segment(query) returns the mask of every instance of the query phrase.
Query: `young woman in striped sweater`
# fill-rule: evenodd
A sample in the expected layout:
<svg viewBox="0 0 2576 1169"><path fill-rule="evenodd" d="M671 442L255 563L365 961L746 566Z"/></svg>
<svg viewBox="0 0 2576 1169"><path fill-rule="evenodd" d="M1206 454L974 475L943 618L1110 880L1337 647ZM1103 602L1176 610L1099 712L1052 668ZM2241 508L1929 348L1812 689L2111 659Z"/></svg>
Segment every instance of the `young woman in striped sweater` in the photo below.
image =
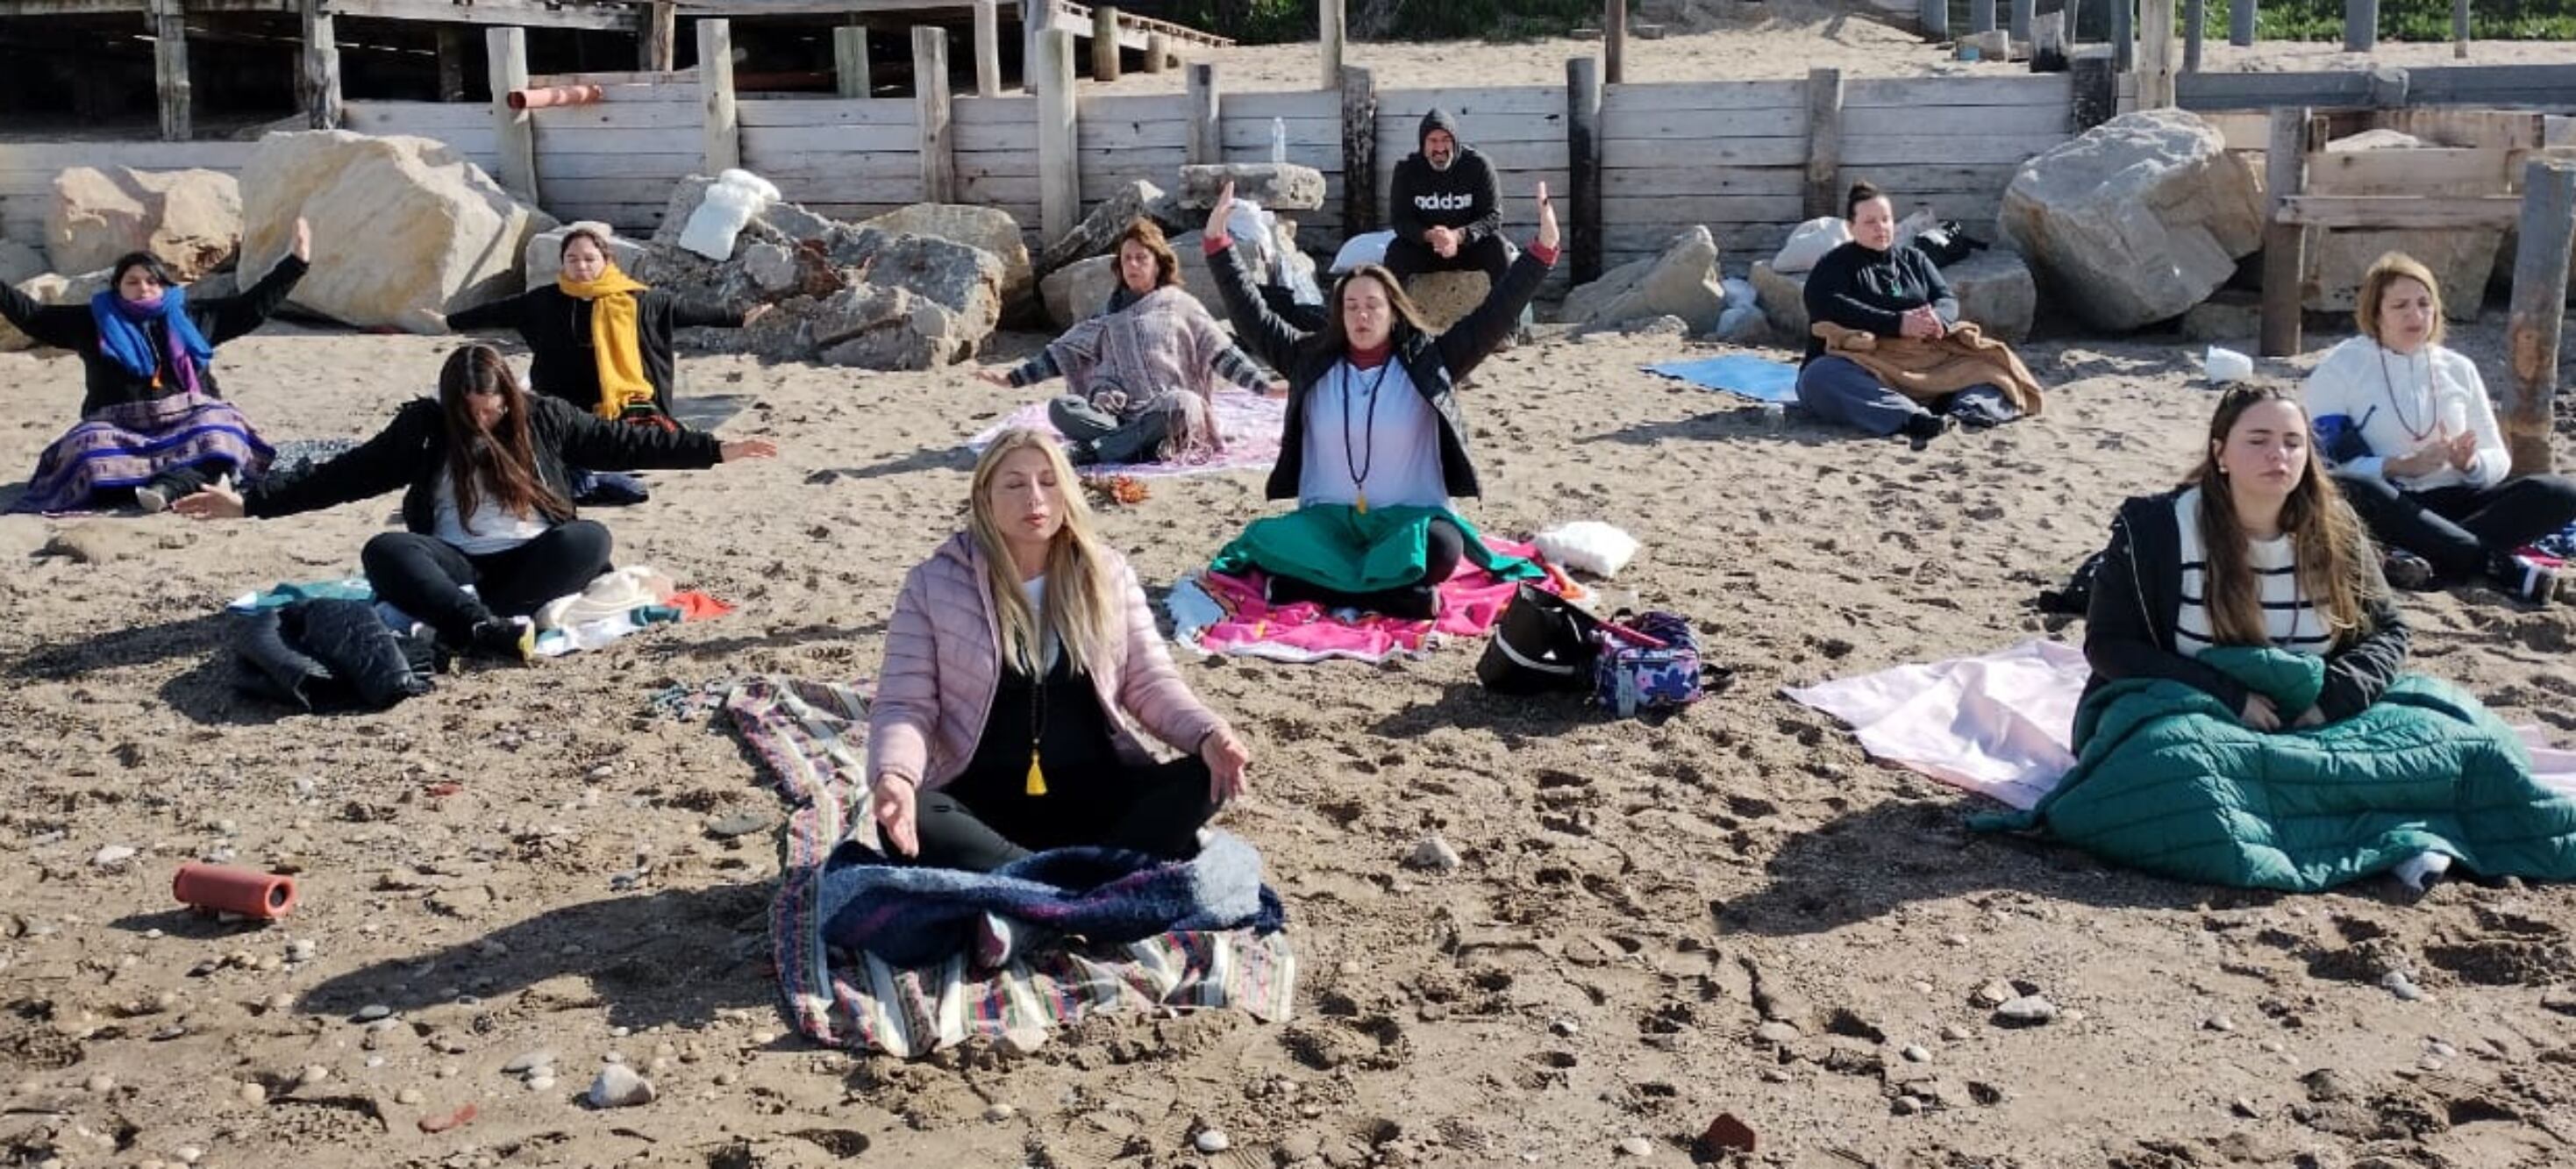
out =
<svg viewBox="0 0 2576 1169"><path fill-rule="evenodd" d="M1096 537L1072 467L1052 437L1015 428L988 447L972 474L970 524L907 575L888 627L885 660L870 718L867 765L874 814L886 852L938 867L990 871L1046 848L1105 844L1173 858L1196 855L1198 829L1243 787L1249 754L1226 723L1191 693L1170 659L1134 572ZM1155 762L1135 730L1188 753L1169 762Z"/></svg>
<svg viewBox="0 0 2576 1169"><path fill-rule="evenodd" d="M2258 731L2315 727L2357 715L2385 692L2404 666L2409 639L2362 523L2338 494L2311 440L2309 420L2295 397L2273 386L2243 386L2225 393L2211 422L2204 459L2178 491L2130 499L2120 509L2090 603L2084 650L2094 672L2089 688L2132 676L2179 680L2220 698ZM2307 710L2285 710L2197 658L2213 646L2268 646L2324 658L2328 667L2321 697Z"/></svg>

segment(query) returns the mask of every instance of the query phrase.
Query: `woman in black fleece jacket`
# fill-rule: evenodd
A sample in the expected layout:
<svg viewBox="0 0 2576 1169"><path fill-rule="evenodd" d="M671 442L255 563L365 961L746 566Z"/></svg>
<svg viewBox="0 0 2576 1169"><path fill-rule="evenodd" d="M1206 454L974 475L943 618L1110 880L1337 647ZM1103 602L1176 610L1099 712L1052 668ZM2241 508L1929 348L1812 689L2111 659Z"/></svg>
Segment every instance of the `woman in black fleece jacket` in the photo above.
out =
<svg viewBox="0 0 2576 1169"><path fill-rule="evenodd" d="M1849 189L1846 214L1854 239L1827 253L1809 273L1802 298L1810 324L1826 322L1884 337L1938 338L1958 322L1959 305L1935 263L1913 245L1896 243L1893 204L1881 190L1864 181ZM1801 407L1827 421L1849 425L1876 435L1905 434L1919 449L1958 422L1987 427L2011 420L2018 413L2000 388L1983 384L1948 396L1935 412L1883 383L1866 369L1845 357L1826 355L1824 341L1810 333L1797 385Z"/></svg>
<svg viewBox="0 0 2576 1169"><path fill-rule="evenodd" d="M611 538L605 526L575 517L566 465L694 470L737 459L774 457L776 446L766 438L720 442L710 434L621 425L596 419L559 400L527 395L498 350L469 344L452 355L442 368L438 399L405 403L387 429L365 443L298 476L263 479L241 496L215 487L181 499L172 507L194 518L275 518L366 499L401 487L404 531L378 534L361 551L362 567L378 598L431 625L447 646L526 658L532 641L519 618L580 589L610 567Z"/></svg>
<svg viewBox="0 0 2576 1169"><path fill-rule="evenodd" d="M2178 681L2202 690L2238 711L2244 724L2261 731L2307 728L2349 718L2376 702L2403 669L2411 636L2380 573L2379 559L2359 521L2335 489L2309 441L2309 421L2295 399L2273 386L2244 386L2227 392L2213 417L2205 457L2182 489L2128 500L2120 509L2091 595L2084 649L2093 672L2086 694L2109 682L2137 676ZM2196 657L2211 645L2269 645L2326 659L2324 689L2310 710L2287 711Z"/></svg>

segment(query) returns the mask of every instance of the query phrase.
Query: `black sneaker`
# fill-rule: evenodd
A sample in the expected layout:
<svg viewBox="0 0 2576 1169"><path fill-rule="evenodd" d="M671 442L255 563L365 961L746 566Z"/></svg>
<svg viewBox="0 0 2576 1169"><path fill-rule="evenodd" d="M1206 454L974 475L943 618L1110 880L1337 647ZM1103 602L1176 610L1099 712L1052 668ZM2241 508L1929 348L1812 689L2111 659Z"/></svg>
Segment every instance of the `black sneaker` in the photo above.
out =
<svg viewBox="0 0 2576 1169"><path fill-rule="evenodd" d="M534 625L506 618L491 618L477 623L471 632L468 648L477 655L516 662L523 665L532 664L535 659Z"/></svg>
<svg viewBox="0 0 2576 1169"><path fill-rule="evenodd" d="M2559 600L2576 605L2576 578L2519 555L2497 556L2493 566L2493 574L2499 587L2525 602L2545 605Z"/></svg>
<svg viewBox="0 0 2576 1169"><path fill-rule="evenodd" d="M1912 450L1919 451L1925 450L1931 441L1944 435L1957 426L1955 415L1920 413L1909 418L1898 433L1909 439Z"/></svg>
<svg viewBox="0 0 2576 1169"><path fill-rule="evenodd" d="M1098 465L1104 461L1095 443L1088 441L1073 441L1064 444L1064 452L1069 463L1077 467Z"/></svg>
<svg viewBox="0 0 2576 1169"><path fill-rule="evenodd" d="M2408 591L2427 591L2435 587L2437 572L2430 563L2421 557L2401 549L2393 549L2386 552L2383 559L2384 576L2392 587Z"/></svg>

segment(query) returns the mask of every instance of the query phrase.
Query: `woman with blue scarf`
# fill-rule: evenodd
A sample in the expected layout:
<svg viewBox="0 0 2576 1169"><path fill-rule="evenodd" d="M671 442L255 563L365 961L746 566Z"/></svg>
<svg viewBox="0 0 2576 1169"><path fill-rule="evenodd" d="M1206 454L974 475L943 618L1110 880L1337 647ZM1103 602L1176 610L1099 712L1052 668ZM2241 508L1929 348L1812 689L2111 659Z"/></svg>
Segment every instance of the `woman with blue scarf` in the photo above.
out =
<svg viewBox="0 0 2576 1169"><path fill-rule="evenodd" d="M222 399L211 366L215 346L256 329L278 308L307 269L310 253L309 227L298 219L292 252L242 295L192 301L159 259L142 251L118 259L110 285L85 304L46 306L0 283L0 314L40 344L71 350L83 361L86 387L80 422L44 451L26 492L10 508L21 512L63 512L122 502L128 494L145 512L155 512L225 476L263 471L273 454L240 410Z"/></svg>

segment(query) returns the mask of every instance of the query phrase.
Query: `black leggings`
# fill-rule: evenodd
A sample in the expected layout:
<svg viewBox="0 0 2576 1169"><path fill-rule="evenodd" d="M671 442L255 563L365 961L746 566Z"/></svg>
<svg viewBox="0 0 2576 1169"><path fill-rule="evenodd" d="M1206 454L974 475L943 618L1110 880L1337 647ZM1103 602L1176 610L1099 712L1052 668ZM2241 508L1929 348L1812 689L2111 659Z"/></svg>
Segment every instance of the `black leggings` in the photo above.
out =
<svg viewBox="0 0 2576 1169"><path fill-rule="evenodd" d="M2576 521L2576 481L2553 475L2528 475L2486 489L2461 485L2406 492L2378 477L2336 475L2335 482L2382 547L2401 549L2424 558L2447 583L2474 580L2491 571L2497 559Z"/></svg>
<svg viewBox="0 0 2576 1169"><path fill-rule="evenodd" d="M1454 574L1466 551L1465 534L1446 518L1429 520L1425 544L1425 574L1415 583L1368 593L1348 593L1294 577L1272 574L1268 598L1275 602L1312 601L1332 609L1345 607L1403 617L1427 617L1437 615L1436 589Z"/></svg>
<svg viewBox="0 0 2576 1169"><path fill-rule="evenodd" d="M1210 795L1210 771L1202 759L1192 756L1139 768L1122 768L1105 775L1048 774L1049 795L1026 796L1022 779L995 777L981 783L971 775L938 790L919 793L916 811L919 852L914 864L987 872L1045 849L1076 845L1099 845L1136 850L1171 860L1197 854L1197 833L1219 808Z"/></svg>
<svg viewBox="0 0 2576 1169"><path fill-rule="evenodd" d="M576 519L555 527L518 548L486 555L470 555L436 537L408 532L387 532L371 538L361 552L363 572L378 598L431 625L450 646L468 645L475 625L497 616L524 616L555 599L578 592L611 566L612 536L598 522ZM477 590L472 596L463 591L468 584Z"/></svg>

